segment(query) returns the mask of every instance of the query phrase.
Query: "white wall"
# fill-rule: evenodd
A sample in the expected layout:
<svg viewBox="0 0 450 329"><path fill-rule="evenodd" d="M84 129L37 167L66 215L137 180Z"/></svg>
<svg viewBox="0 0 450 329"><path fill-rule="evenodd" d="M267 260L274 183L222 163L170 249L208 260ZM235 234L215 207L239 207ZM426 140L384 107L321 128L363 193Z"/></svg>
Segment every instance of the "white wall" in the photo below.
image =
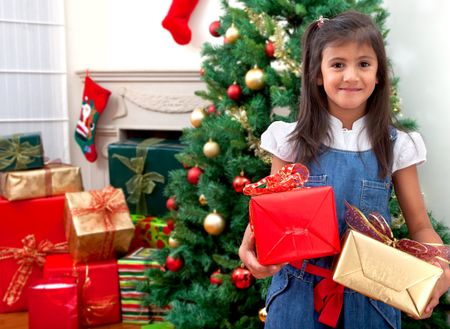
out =
<svg viewBox="0 0 450 329"><path fill-rule="evenodd" d="M65 0L68 52L69 106L71 121L75 122L78 117L82 90L82 84L75 72L88 68L92 70L183 70L194 71L199 70L201 62L200 51L203 41L222 42L210 36L208 30L209 24L218 18L220 11L219 0L200 0L191 17L190 24L193 36L190 44L183 46L177 45L167 31L160 26L170 6L171 0L95 0ZM405 116L413 118L418 122L428 148L428 162L420 168L422 184L428 207L438 219L444 220L450 226L450 204L447 200L449 196L450 177L447 164L450 163L450 146L449 142L450 116L448 109L450 102L450 16L450 0L384 0L391 15L387 22L390 29L388 53L393 62L395 74L400 77L400 92L403 102L402 108ZM85 163L79 149L72 141L71 153L73 162L77 164Z"/></svg>
<svg viewBox="0 0 450 329"><path fill-rule="evenodd" d="M391 14L388 23L390 29L388 53L392 60L395 74L400 77L399 93L402 99L402 111L405 116L415 119L425 140L428 152L428 161L420 167L420 172L422 187L428 207L436 218L444 221L450 225L450 128L450 8L450 1L446 0L385 0L386 6Z"/></svg>

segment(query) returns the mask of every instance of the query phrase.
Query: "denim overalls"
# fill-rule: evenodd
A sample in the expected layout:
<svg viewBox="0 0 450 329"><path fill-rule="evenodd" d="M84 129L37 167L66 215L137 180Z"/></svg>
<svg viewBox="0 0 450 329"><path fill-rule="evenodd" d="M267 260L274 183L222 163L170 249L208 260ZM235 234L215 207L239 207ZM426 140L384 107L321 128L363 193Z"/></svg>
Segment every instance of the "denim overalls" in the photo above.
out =
<svg viewBox="0 0 450 329"><path fill-rule="evenodd" d="M375 154L371 150L360 152L345 151L328 148L318 159L319 164L313 163L309 165L310 177L307 186L318 186L329 185L333 187L336 201L336 207L339 224L339 229L341 236L347 230L344 218L345 209L344 200L357 207L366 215L372 211L379 211L390 223L390 215L388 204L392 186L390 175L383 180L378 177L378 164ZM306 262L330 269L334 257L327 257L304 261L301 270L287 264L274 276L266 298L266 309L268 313L265 325L265 329L294 329L331 328L318 322L318 315L314 310L314 298L313 289L315 284L322 279L305 271ZM344 292L344 305L341 312L337 328L352 329L377 329L390 328L397 329L401 327L401 319L399 311L383 303L366 297L352 290L346 288ZM391 141L396 139L396 129L391 129Z"/></svg>

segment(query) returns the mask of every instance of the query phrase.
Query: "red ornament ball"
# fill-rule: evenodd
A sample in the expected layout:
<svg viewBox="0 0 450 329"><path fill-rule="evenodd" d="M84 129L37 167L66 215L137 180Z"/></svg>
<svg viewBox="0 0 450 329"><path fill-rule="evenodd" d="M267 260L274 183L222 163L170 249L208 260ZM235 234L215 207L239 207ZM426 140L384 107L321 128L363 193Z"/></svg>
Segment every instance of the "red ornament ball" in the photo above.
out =
<svg viewBox="0 0 450 329"><path fill-rule="evenodd" d="M200 177L203 172L201 169L195 166L195 167L190 168L187 173L187 178L188 182L194 185L197 185Z"/></svg>
<svg viewBox="0 0 450 329"><path fill-rule="evenodd" d="M166 268L171 271L174 272L178 272L183 266L184 265L184 261L182 257L180 256L173 256L169 255L166 260Z"/></svg>
<svg viewBox="0 0 450 329"><path fill-rule="evenodd" d="M223 274L219 271L221 270L216 270L218 271L213 272L210 277L210 283L213 284L220 286L223 282Z"/></svg>
<svg viewBox="0 0 450 329"><path fill-rule="evenodd" d="M231 99L235 101L237 101L240 99L241 95L242 92L240 87L238 84L234 83L235 84L230 85L227 90L227 96Z"/></svg>
<svg viewBox="0 0 450 329"><path fill-rule="evenodd" d="M199 76L204 76L205 72L205 70L202 66L202 68L200 68L199 74L201 75Z"/></svg>
<svg viewBox="0 0 450 329"><path fill-rule="evenodd" d="M270 58L274 58L275 50L275 46L273 42L272 41L268 41L265 46L265 52L266 56Z"/></svg>
<svg viewBox="0 0 450 329"><path fill-rule="evenodd" d="M211 35L215 37L219 37L220 35L218 31L218 30L220 27L220 22L218 21L213 21L209 26L209 31Z"/></svg>
<svg viewBox="0 0 450 329"><path fill-rule="evenodd" d="M212 104L208 106L207 110L208 114L215 114L217 110L216 109L215 105L213 104Z"/></svg>
<svg viewBox="0 0 450 329"><path fill-rule="evenodd" d="M238 289L246 289L250 287L254 279L253 275L251 273L248 269L239 267L239 268L234 269L231 276L232 282Z"/></svg>
<svg viewBox="0 0 450 329"><path fill-rule="evenodd" d="M237 193L242 193L245 186L246 185L251 183L251 181L249 179L242 175L235 177L232 184L234 189Z"/></svg>
<svg viewBox="0 0 450 329"><path fill-rule="evenodd" d="M168 210L174 211L178 209L178 205L177 205L174 197L169 197L171 198L168 198L166 202L166 206Z"/></svg>

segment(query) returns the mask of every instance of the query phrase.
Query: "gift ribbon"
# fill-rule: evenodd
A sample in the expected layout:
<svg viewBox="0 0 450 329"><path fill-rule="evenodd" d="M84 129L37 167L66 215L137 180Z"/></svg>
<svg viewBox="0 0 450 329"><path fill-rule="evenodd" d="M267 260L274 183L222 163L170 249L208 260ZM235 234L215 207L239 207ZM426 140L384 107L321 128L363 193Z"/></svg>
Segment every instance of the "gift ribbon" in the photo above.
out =
<svg viewBox="0 0 450 329"><path fill-rule="evenodd" d="M0 140L0 170L4 169L10 166L15 163L15 169L26 169L27 165L35 161L35 158L42 156L41 151L42 148L40 144L33 146L27 141L20 143L20 136L16 135L8 139Z"/></svg>
<svg viewBox="0 0 450 329"><path fill-rule="evenodd" d="M308 169L303 165L299 163L292 163L284 166L274 174L268 176L255 183L248 184L244 187L243 192L246 195L250 195L252 196L277 192L283 192L291 190L295 188L302 187L308 181L309 175Z"/></svg>
<svg viewBox="0 0 450 329"><path fill-rule="evenodd" d="M162 141L162 139L152 138L143 141L137 145L136 152L136 157L130 158L117 154L113 154L112 158L116 158L130 170L135 174L126 182L126 187L128 194L127 201L132 204L136 204L136 212L139 214L147 215L147 209L145 197L146 194L151 194L156 186L155 182L164 183L165 181L164 176L156 172L152 172L144 173L144 171L147 155L149 145L154 145Z"/></svg>
<svg viewBox="0 0 450 329"><path fill-rule="evenodd" d="M340 285L332 280L333 274L331 270L327 269L307 263L305 271L309 273L323 278L314 288L314 310L319 313L319 322L320 322L334 328L338 325L337 324L343 304L343 300L344 286Z"/></svg>
<svg viewBox="0 0 450 329"><path fill-rule="evenodd" d="M112 216L119 213L128 212L128 208L121 197L120 191L110 186L108 186L102 190L94 191L90 191L91 198L90 205L85 208L77 208L72 210L72 216L82 216L94 214L98 214L102 215L105 232L104 240L100 252L100 258L105 259L110 256L114 247L114 238L115 224L113 221Z"/></svg>
<svg viewBox="0 0 450 329"><path fill-rule="evenodd" d="M93 299L86 295L87 290L91 284L91 280L89 276L89 266L87 262L85 265L85 274L84 281L82 285L82 304L81 306L82 318L85 325L95 325L97 324L95 320L100 318L105 318L111 311L111 309L117 305L117 296L111 295L105 296L101 298Z"/></svg>
<svg viewBox="0 0 450 329"><path fill-rule="evenodd" d="M428 243L423 243L406 238L398 240L394 237L391 229L389 225L382 215L376 212L371 212L367 218L359 209L345 202L346 208L345 219L348 226L352 229L372 238L385 244L400 250L427 262L437 265L439 260L450 263L450 246L440 244Z"/></svg>
<svg viewBox="0 0 450 329"><path fill-rule="evenodd" d="M45 262L45 256L50 253L63 252L67 252L67 244L66 242L55 244L46 239L37 244L36 239L34 235L29 235L22 239L23 248L0 247L0 260L15 259L19 267L14 274L7 289L3 298L3 302L10 306L17 302L23 291L24 287L32 272L34 264L42 268Z"/></svg>

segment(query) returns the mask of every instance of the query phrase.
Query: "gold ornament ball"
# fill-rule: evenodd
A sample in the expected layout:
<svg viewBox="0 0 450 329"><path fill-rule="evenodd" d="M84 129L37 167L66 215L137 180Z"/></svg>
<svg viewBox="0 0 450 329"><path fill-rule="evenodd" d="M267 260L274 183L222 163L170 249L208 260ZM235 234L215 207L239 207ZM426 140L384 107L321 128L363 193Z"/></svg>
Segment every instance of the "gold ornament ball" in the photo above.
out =
<svg viewBox="0 0 450 329"><path fill-rule="evenodd" d="M203 223L204 227L204 228L208 234L213 235L218 235L222 233L224 231L225 227L225 221L221 215L214 211L213 213L208 214L205 218Z"/></svg>
<svg viewBox="0 0 450 329"><path fill-rule="evenodd" d="M203 152L206 157L211 158L216 157L220 152L220 147L218 143L210 139L204 146L203 148Z"/></svg>
<svg viewBox="0 0 450 329"><path fill-rule="evenodd" d="M192 125L196 128L198 128L200 127L202 122L205 117L205 111L201 108L197 108L193 110L190 115L190 121Z"/></svg>
<svg viewBox="0 0 450 329"><path fill-rule="evenodd" d="M240 33L238 29L232 24L227 30L225 34L225 37L228 43L233 43L240 37Z"/></svg>
<svg viewBox="0 0 450 329"><path fill-rule="evenodd" d="M267 312L266 313L266 309L265 307L261 309L260 308L258 315L259 315L259 319L263 322L267 321L266 320Z"/></svg>
<svg viewBox="0 0 450 329"><path fill-rule="evenodd" d="M252 90L259 90L263 88L264 88L265 84L264 79L264 71L257 67L252 68L254 69L249 70L246 74L245 79L245 83L248 88Z"/></svg>
<svg viewBox="0 0 450 329"><path fill-rule="evenodd" d="M201 194L198 201L199 201L199 203L203 206L207 205L207 200L205 195L203 194Z"/></svg>
<svg viewBox="0 0 450 329"><path fill-rule="evenodd" d="M172 236L169 236L168 241L169 246L172 248L176 248L178 247L180 243L179 244L179 240L178 240Z"/></svg>

